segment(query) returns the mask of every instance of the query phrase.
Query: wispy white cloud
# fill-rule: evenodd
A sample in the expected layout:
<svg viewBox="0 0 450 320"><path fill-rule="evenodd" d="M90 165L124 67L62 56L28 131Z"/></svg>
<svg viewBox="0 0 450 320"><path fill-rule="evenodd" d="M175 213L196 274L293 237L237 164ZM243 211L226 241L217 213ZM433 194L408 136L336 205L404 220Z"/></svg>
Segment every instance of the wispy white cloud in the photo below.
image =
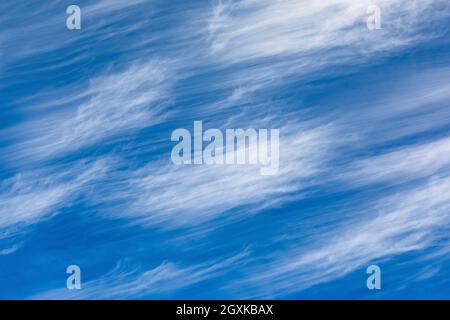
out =
<svg viewBox="0 0 450 320"><path fill-rule="evenodd" d="M448 102L450 98L450 88L446 80L450 75L450 70L446 68L419 67L412 70L400 70L385 78L379 78L366 87L358 89L365 92L363 100L351 96L350 104L345 104L339 111L339 125L350 128L347 130L353 130L360 140L359 144L368 145L375 145L404 138L410 138L428 132L442 130L450 121L450 108L448 108Z"/></svg>
<svg viewBox="0 0 450 320"><path fill-rule="evenodd" d="M125 70L108 74L94 78L89 81L89 88L78 93L77 100L73 97L68 98L70 106L53 113L15 128L15 136L18 141L11 152L10 158L15 161L19 160L45 159L64 155L108 138L112 139L119 138L119 135L130 130L144 128L161 122L168 114L164 112L170 100L169 93L169 84L174 79L169 76L167 67L163 62L152 61L141 63L135 63Z"/></svg>
<svg viewBox="0 0 450 320"><path fill-rule="evenodd" d="M152 162L143 168L131 174L127 172L126 184L120 183L111 186L104 194L107 199L113 195L112 200L127 204L124 208L111 210L111 216L134 218L144 224L162 224L168 226L188 226L197 225L219 217L229 210L247 206L246 212L250 213L280 204L292 198L302 197L302 192L313 185L326 168L326 163L332 158L334 145L332 125L290 124L280 128L280 166L277 174L266 176L260 174L260 166L252 165L173 165L168 154L164 160ZM235 212L229 219L241 216ZM118 176L119 181L124 180Z"/></svg>
<svg viewBox="0 0 450 320"><path fill-rule="evenodd" d="M328 282L343 276L371 262L408 252L423 250L445 236L440 230L450 223L450 177L445 177L440 179L433 179L428 183L377 201L370 207L364 208L359 217L342 223L340 227L317 235L310 241L310 245L302 246L282 253L276 261L264 267L248 278L249 290L247 294L259 296L278 296L300 291L317 284Z"/></svg>
<svg viewBox="0 0 450 320"><path fill-rule="evenodd" d="M157 297L166 294L174 295L178 291L208 279L213 279L229 271L230 268L240 265L244 262L243 260L248 254L247 250L227 258L214 260L192 266L183 267L170 262L164 262L160 265L147 271L141 271L141 267L132 269L120 262L112 271L97 279L84 282L82 282L82 289L78 290L69 290L65 288L51 290L32 297L32 299L73 299L77 300L110 299L133 299L152 296Z"/></svg>
<svg viewBox="0 0 450 320"><path fill-rule="evenodd" d="M336 168L347 171L335 174L347 184L359 186L371 183L408 183L405 190L368 205L357 205L349 219L310 240L311 245L275 254L280 259L260 269L245 282L249 287L258 287L255 296L275 296L296 291L343 276L370 261L425 248L441 235L433 232L449 222L449 138L400 147L387 153L354 161L334 151L347 138L340 133L361 137L360 144L368 135L365 120L371 119L378 131L393 139L446 124L448 120L448 87L444 73L434 75L440 81L422 83L419 78L402 92L392 91L378 108L349 108L357 115L329 125L327 119L310 126L284 110L267 89L279 86L279 79L314 79L313 70L322 78L328 72L343 72L340 66L362 65L394 51L435 37L440 34L416 32L447 13L438 9L446 2L439 0L380 0L383 30L370 31L366 28L367 8L373 1L328 0L324 1L245 1L218 1L208 16L202 11L191 26L204 29L188 30L181 28L183 36L172 30L164 35L172 34L191 50L174 51L169 55L179 56L176 67L183 71L186 83L177 93L188 95L189 105L174 106L177 121L183 118L189 106L189 114L222 126L244 127L271 113L279 116L276 121L258 127L273 127L281 121L280 170L276 176L260 176L259 167L241 166L173 166L168 156L160 160L153 160L139 171L131 161L129 170L108 172L108 183L95 184L96 194L90 194L88 201L101 201L100 211L111 217L135 221L144 225L161 225L169 228L201 225L224 216L233 209L230 219L235 219L303 197L310 188L329 181L326 175ZM15 164L54 159L94 145L120 141L121 135L160 123L169 117L168 106L173 98L171 87L174 82L173 66L169 63L153 61L137 62L124 70L115 70L93 78L83 88L77 87L69 98L38 102L42 105L61 105L65 108L52 108L42 117L9 131L8 139L16 141L13 147L3 148L3 159ZM65 169L53 168L26 171L0 184L0 238L15 234L27 226L52 216L106 173L108 166L99 162L92 165L68 165ZM167 262L147 271L119 267L100 279L86 282L82 291L55 290L36 297L85 299L139 297L178 290L223 273L238 260L230 259L186 267ZM71 45L75 40L90 42L82 33L79 38L60 41L59 32L47 32L62 21L53 19L11 31L8 35L0 34L0 48L11 47L7 59L13 59L11 51L21 58ZM114 19L121 19L128 5L145 5L151 1L130 1L104 0L82 9L87 18L117 13ZM106 20L106 24L96 25L98 37L88 39L112 39L115 35L144 27L140 22L125 23L114 32L104 27L113 21ZM264 92L264 102L246 98L257 92ZM221 90L229 90L229 96L216 99L210 97ZM411 180L432 178L426 184L410 186ZM29 34L45 30L43 35L27 42ZM332 159L341 159L345 165L333 168ZM203 110L195 108L203 103L199 96L208 98ZM0 255L12 253L15 247L0 250ZM205 38L192 39L206 30ZM203 81L189 81L201 76ZM225 113L225 107L235 109ZM155 34L146 33L151 40Z"/></svg>
<svg viewBox="0 0 450 320"><path fill-rule="evenodd" d="M15 235L26 227L43 219L48 218L55 214L62 208L67 205L84 191L97 179L101 178L107 169L107 163L104 161L99 161L89 164L84 164L80 163L69 167L55 168L29 172L17 175L0 183L0 238L7 237Z"/></svg>
<svg viewBox="0 0 450 320"><path fill-rule="evenodd" d="M372 32L366 26L366 21L369 16L367 9L374 1L329 0L316 2L297 0L272 1L268 0L258 1L249 0L245 1L220 1L214 6L209 24L212 51L221 54L226 61L240 62L250 59L282 55L301 56L313 62L315 59L339 57L348 62L357 57L362 58L363 55L377 51L394 49L422 38L415 31L425 25L417 23L419 16L422 22L431 15L435 18L443 2L439 0L414 1L398 0L380 0L375 3L381 8L382 18L382 29ZM310 55L321 52L320 56Z"/></svg>
<svg viewBox="0 0 450 320"><path fill-rule="evenodd" d="M208 23L208 40L210 44L210 56L215 58L223 65L240 65L239 76L233 75L235 85L257 86L268 87L295 76L297 80L309 75L309 80L318 72L348 72L340 67L369 64L399 49L437 37L439 33L435 31L424 33L418 31L428 26L427 22L445 15L443 8L446 2L439 0L415 1L397 0L382 0L375 3L382 8L382 29L372 31L367 28L366 21L369 16L367 9L374 1L329 0L323 1L292 0L272 1L268 0L258 1L247 1L216 1Z"/></svg>
<svg viewBox="0 0 450 320"><path fill-rule="evenodd" d="M20 244L16 244L14 245L0 250L0 256L4 255L8 255L13 253L20 249L21 245Z"/></svg>
<svg viewBox="0 0 450 320"><path fill-rule="evenodd" d="M54 101L48 100L40 104L54 105L50 108L41 110L39 114L17 126L4 130L3 139L15 142L2 147L2 160L19 173L11 178L2 182L0 190L1 213L0 218L0 237L8 237L24 231L26 227L50 217L66 206L89 185L102 178L107 170L110 170L108 156L101 160L96 161L96 157L88 157L82 160L71 160L64 165L50 163L55 159L80 151L99 142L110 142L120 140L124 134L159 123L168 115L165 109L170 100L169 93L170 84L174 79L168 72L167 64L160 61L139 61L124 69L106 73L91 79L87 86L75 88L69 98L60 97Z"/></svg>
<svg viewBox="0 0 450 320"><path fill-rule="evenodd" d="M330 282L381 259L387 259L409 252L416 252L431 248L433 252L416 258L421 261L433 261L436 268L423 274L424 278L436 276L440 260L445 259L448 252L439 243L448 243L447 229L450 222L450 183L450 141L448 137L434 134L422 138L420 143L411 140L397 141L402 137L439 129L448 122L448 93L444 79L447 70L421 70L418 74L397 82L397 88L390 90L384 89L381 96L371 102L369 108L364 104L343 114L344 121L336 120L342 132L354 134L348 149L353 152L361 148L370 154L362 157L352 153L350 158L339 152L335 158L340 161L330 168L331 180L339 176L339 192L349 187L366 192L365 196L343 201L345 209L339 209L327 226L326 215L322 216L320 232L303 230L309 244L268 255L274 259L272 264L258 266L255 276L249 276L248 286L241 290L233 287L240 294L256 297L266 297L281 296L300 291L315 285ZM373 145L396 139L395 145L373 151ZM367 185L376 183L383 188L368 194ZM373 121L375 130L368 126L368 121ZM348 113L354 113L354 118L348 117ZM407 279L400 286L408 285ZM255 273L254 268L248 273ZM341 161L346 165L340 166Z"/></svg>
<svg viewBox="0 0 450 320"><path fill-rule="evenodd" d="M220 109L223 113L227 107L237 112L245 107L239 103L253 104L252 95L266 94L269 101L280 91L283 85L292 81L309 81L329 75L351 73L355 66L366 66L380 61L387 56L402 49L439 37L442 33L434 27L426 32L420 32L430 27L433 21L437 21L446 16L445 1L440 0L414 1L399 0L391 1L383 0L376 3L381 7L383 28L379 30L369 31L365 23L368 17L367 8L374 4L372 1L330 0L315 2L299 0L261 1L212 1L213 7L205 6L196 8L186 14L189 22L182 20L180 29L184 31L170 33L184 48L180 65L193 74L204 72L206 77L213 71L214 81L208 82L205 91L205 84L196 85L197 80L187 88L198 93L210 92L228 92L228 97L204 107L201 113L206 116L214 113L213 108Z"/></svg>
<svg viewBox="0 0 450 320"><path fill-rule="evenodd" d="M72 33L66 29L66 9L70 4L62 5L58 1L42 3L38 2L32 3L18 3L12 8L0 4L0 30L0 56L4 56L0 63L1 67L17 61L64 48L70 51L77 51L80 47L80 43L83 43L82 48L87 48L86 44L94 45L99 39L103 40L129 32L136 28L139 22L131 20L126 24L117 24L117 22L128 17L132 11L144 7L148 15L152 13L152 0L134 0L128 1L106 0L94 0L86 4L82 2L76 3L82 8L82 28L84 32ZM87 55L80 51L78 57L66 58L72 62L82 56L86 59ZM114 30L106 27L112 24L116 24ZM15 19L19 14L23 19ZM95 33L88 32L95 30Z"/></svg>
<svg viewBox="0 0 450 320"><path fill-rule="evenodd" d="M112 11L121 10L141 4L146 3L152 3L154 0L132 0L128 1L114 0L100 0L96 2L87 6L83 12L89 15L106 15Z"/></svg>
<svg viewBox="0 0 450 320"><path fill-rule="evenodd" d="M371 157L351 163L342 175L344 180L350 184L359 186L372 183L390 182L395 184L412 180L419 178L428 177L441 171L450 171L450 138L446 137L441 139L422 144L409 146L403 146L398 149L388 153Z"/></svg>

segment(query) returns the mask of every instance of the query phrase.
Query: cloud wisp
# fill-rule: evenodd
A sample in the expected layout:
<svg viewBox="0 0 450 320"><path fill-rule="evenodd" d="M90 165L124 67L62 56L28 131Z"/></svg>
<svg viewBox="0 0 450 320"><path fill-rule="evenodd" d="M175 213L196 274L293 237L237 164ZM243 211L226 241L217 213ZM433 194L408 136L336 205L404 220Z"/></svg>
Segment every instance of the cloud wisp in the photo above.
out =
<svg viewBox="0 0 450 320"><path fill-rule="evenodd" d="M77 163L69 167L65 166L55 167L18 174L13 177L3 181L0 185L0 205L1 209L0 218L0 238L15 236L25 228L44 219L48 219L65 206L69 206L72 200L74 200L91 186L98 179L102 178L108 169L108 163L104 160L100 160L92 163Z"/></svg>
<svg viewBox="0 0 450 320"><path fill-rule="evenodd" d="M281 151L280 166L278 174L267 176L261 175L259 166L249 165L173 165L168 154L165 160L155 161L132 173L127 172L126 183L111 184L110 188L100 195L105 200L123 204L112 210L112 217L137 219L141 224L158 224L171 227L193 226L208 222L222 216L227 211L244 207L246 212L253 213L278 205L293 198L302 197L303 191L316 184L316 178L325 172L327 162L333 157L333 125L290 124L280 128ZM231 217L241 216L235 212ZM122 177L118 176L117 181L123 181ZM250 153L258 151L249 149Z"/></svg>
<svg viewBox="0 0 450 320"><path fill-rule="evenodd" d="M83 283L83 290L78 290L56 289L40 293L32 297L32 299L65 299L70 300L121 299L132 298L136 299L141 298L157 297L163 295L174 295L178 291L199 283L203 281L213 279L218 277L229 271L230 267L235 267L243 263L243 260L249 253L245 250L230 257L209 261L195 265L183 267L171 262L164 262L160 265L154 268L144 271L139 268L131 268L120 261L113 270L97 279L88 281Z"/></svg>
<svg viewBox="0 0 450 320"><path fill-rule="evenodd" d="M121 134L151 126L161 122L167 116L164 112L170 100L167 69L163 62L152 61L133 64L123 71L96 77L90 80L88 88L78 94L78 98L70 97L69 106L60 111L29 122L15 129L17 142L14 149L11 153L10 158L15 161L44 160L62 156L105 140L112 141L119 138ZM66 105L61 100L59 105Z"/></svg>
<svg viewBox="0 0 450 320"><path fill-rule="evenodd" d="M245 288L245 294L254 297L269 297L284 296L304 290L315 285L332 281L373 262L410 252L416 252L429 247L446 236L442 228L450 223L449 211L450 207L450 180L448 176L440 179L433 179L428 183L377 201L371 207L363 208L359 218L341 222L339 228L317 235L311 242L311 246L303 246L281 253L277 260L272 263L266 265L247 279L249 284Z"/></svg>

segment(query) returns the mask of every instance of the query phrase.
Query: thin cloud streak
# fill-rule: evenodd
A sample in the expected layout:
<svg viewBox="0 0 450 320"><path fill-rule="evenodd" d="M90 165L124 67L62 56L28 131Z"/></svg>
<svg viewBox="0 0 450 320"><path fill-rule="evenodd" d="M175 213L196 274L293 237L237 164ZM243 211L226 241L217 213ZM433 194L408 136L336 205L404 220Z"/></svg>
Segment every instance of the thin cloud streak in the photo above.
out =
<svg viewBox="0 0 450 320"><path fill-rule="evenodd" d="M90 164L77 163L72 166L68 167L55 168L18 174L11 178L3 181L0 185L0 226L1 230L0 234L0 238L15 236L25 228L44 219L48 219L55 214L63 207L70 205L71 200L73 200L96 181L102 177L108 169L108 163L104 160L100 160Z"/></svg>
<svg viewBox="0 0 450 320"><path fill-rule="evenodd" d="M30 298L38 300L47 299L81 300L110 299L131 299L168 294L173 294L180 290L201 282L207 280L213 279L229 271L230 268L235 267L243 263L243 259L248 255L248 251L245 250L230 257L210 261L192 266L183 267L170 262L164 262L154 268L144 271L137 268L131 269L120 261L113 270L97 279L83 282L81 290L56 289L40 293Z"/></svg>
<svg viewBox="0 0 450 320"><path fill-rule="evenodd" d="M157 224L170 227L195 226L212 220L221 216L229 210L244 207L248 215L290 201L294 198L301 198L303 190L313 186L326 168L326 164L333 156L334 143L332 125L313 126L309 127L305 124L288 124L280 129L281 135L280 166L278 174L268 176L260 175L260 165L185 165L177 166L171 163L169 154L164 161L153 162L141 169L127 175L126 183L111 184L109 188L100 194L100 202L126 203L124 207L119 210L115 207L108 216L120 218L137 219L140 224ZM239 217L236 211L232 216ZM118 181L124 180L119 176Z"/></svg>
<svg viewBox="0 0 450 320"><path fill-rule="evenodd" d="M154 125L163 121L165 117L164 113L170 101L168 73L166 65L162 62L152 61L141 63L135 63L123 71L96 77L89 81L89 88L79 93L80 99L85 101L79 102L71 96L70 100L76 105L63 113L59 112L48 115L44 118L32 121L15 129L17 142L9 157L11 161L43 160L65 155L70 152L78 151L95 143L109 139L117 139L120 134Z"/></svg>
<svg viewBox="0 0 450 320"><path fill-rule="evenodd" d="M398 183L431 176L436 173L444 171L450 172L450 138L446 137L441 139L422 144L410 146L402 146L397 150L381 155L373 156L366 159L355 161L346 169L346 173L342 175L343 181L351 185L360 187L364 185L375 183Z"/></svg>
<svg viewBox="0 0 450 320"><path fill-rule="evenodd" d="M372 261L393 257L404 253L422 250L434 244L444 235L438 231L450 223L450 177L436 178L425 184L380 200L361 212L361 218L343 222L341 227L316 236L309 247L302 246L298 248L281 253L277 261L263 266L260 271L254 270L255 274L247 278L246 295L253 297L274 297L304 290L315 285L332 281L354 271L362 266L367 265ZM232 287L239 292L238 287Z"/></svg>

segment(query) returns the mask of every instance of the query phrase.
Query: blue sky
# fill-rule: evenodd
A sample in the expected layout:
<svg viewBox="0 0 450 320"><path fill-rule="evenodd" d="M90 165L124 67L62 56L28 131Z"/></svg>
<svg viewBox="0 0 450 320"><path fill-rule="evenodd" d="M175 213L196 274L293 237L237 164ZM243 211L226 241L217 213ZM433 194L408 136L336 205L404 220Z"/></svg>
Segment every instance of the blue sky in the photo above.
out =
<svg viewBox="0 0 450 320"><path fill-rule="evenodd" d="M0 299L193 299L266 298L287 299L417 299L450 298L450 227L450 7L446 0L340 0L308 1L299 0L185 1L135 0L19 1L6 0L0 4ZM280 167L277 175L263 176L255 166L174 165L171 161L171 132L178 128L192 129L195 120L201 120L205 128L278 128L280 132ZM66 267L74 264L81 267L82 290L66 289ZM368 290L366 268L373 263L381 266L382 290ZM81 30L66 29L66 8L73 3L81 7ZM381 30L367 29L368 7L375 4L381 8Z"/></svg>

